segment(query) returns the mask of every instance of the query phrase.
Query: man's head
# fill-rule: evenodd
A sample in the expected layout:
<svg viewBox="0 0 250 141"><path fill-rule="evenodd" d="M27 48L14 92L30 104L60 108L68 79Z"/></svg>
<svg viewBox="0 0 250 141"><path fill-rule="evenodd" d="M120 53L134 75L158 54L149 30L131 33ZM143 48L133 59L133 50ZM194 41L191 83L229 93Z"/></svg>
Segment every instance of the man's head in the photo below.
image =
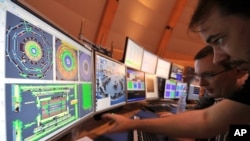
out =
<svg viewBox="0 0 250 141"><path fill-rule="evenodd" d="M214 50L214 63L219 64L228 64L232 66L244 63L245 64L240 66L241 69L250 69L250 25L250 0L200 0L191 20L189 27L192 30L198 30L202 38L207 44L212 46Z"/></svg>
<svg viewBox="0 0 250 141"><path fill-rule="evenodd" d="M205 47L199 51L194 58L195 60L195 72L197 75L200 81L200 86L204 87L208 92L211 97L216 98L225 98L231 96L232 93L239 89L244 81L241 81L241 79L245 79L244 76L248 74L247 73L246 71L241 71L236 68L231 69L223 66L214 64L213 61L213 49L210 45Z"/></svg>

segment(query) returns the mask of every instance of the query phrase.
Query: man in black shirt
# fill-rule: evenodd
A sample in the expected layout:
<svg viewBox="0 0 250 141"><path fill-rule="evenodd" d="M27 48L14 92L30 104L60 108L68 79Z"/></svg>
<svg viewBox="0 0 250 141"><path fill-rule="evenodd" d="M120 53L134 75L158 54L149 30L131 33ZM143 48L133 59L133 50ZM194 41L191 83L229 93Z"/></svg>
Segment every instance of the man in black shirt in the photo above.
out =
<svg viewBox="0 0 250 141"><path fill-rule="evenodd" d="M195 70L196 76L194 80L199 82L200 86L205 89L204 90L204 96L200 97L200 99L196 105L195 104L195 109L201 109L206 108L222 100L222 99L230 97L241 88L248 75L247 71L241 71L236 68L228 68L224 66L213 64L213 55L214 57L213 49L211 46L207 46L203 48L194 56L195 62ZM214 138L210 138L206 140L212 141L210 140L218 140L223 139L221 140L226 141L227 136L227 132L226 134L222 134L218 135ZM198 141L204 141L202 140L198 139L200 140Z"/></svg>
<svg viewBox="0 0 250 141"><path fill-rule="evenodd" d="M204 96L201 97L196 106L196 109L202 109L210 106L214 103L214 99L217 101L223 98L227 98L231 96L237 91L240 89L246 79L247 75L247 71L241 71L236 68L228 68L224 66L218 65L213 64L213 49L211 46L207 46L203 48L194 56L195 62L195 70L196 76L194 80L195 82L199 81L200 86L205 89L204 92Z"/></svg>

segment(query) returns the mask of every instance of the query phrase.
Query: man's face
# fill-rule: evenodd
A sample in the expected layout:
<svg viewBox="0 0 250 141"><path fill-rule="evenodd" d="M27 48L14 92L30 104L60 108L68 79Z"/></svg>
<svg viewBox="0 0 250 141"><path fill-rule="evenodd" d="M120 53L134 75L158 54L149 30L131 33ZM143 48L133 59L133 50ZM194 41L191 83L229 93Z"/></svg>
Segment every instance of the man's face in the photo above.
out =
<svg viewBox="0 0 250 141"><path fill-rule="evenodd" d="M245 64L240 66L241 69L250 69L250 63L249 65L250 59L250 18L248 19L235 15L231 15L225 16L220 14L219 10L215 7L211 11L208 17L205 22L201 24L200 29L202 30L200 34L202 38L205 42L213 47L214 51L214 63L219 64L224 63L228 63L233 66L237 64L245 62L243 63Z"/></svg>
<svg viewBox="0 0 250 141"><path fill-rule="evenodd" d="M200 86L204 87L208 92L211 97L218 98L229 97L232 92L237 89L236 85L237 81L237 70L235 69L221 73L212 77L204 77L211 74L215 74L224 70L225 70L225 68L221 66L213 64L213 55L209 55L199 60L195 60L195 74L196 72L197 76L201 76L200 79Z"/></svg>

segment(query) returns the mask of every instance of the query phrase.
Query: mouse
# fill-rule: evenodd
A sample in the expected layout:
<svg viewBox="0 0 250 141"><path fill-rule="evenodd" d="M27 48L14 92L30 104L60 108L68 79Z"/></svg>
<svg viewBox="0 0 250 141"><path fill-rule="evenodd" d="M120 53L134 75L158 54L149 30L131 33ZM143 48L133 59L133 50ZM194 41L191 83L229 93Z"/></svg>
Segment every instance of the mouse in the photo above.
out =
<svg viewBox="0 0 250 141"><path fill-rule="evenodd" d="M103 113L98 113L93 116L94 120L98 121L102 119L102 115L106 113L107 112L101 112Z"/></svg>

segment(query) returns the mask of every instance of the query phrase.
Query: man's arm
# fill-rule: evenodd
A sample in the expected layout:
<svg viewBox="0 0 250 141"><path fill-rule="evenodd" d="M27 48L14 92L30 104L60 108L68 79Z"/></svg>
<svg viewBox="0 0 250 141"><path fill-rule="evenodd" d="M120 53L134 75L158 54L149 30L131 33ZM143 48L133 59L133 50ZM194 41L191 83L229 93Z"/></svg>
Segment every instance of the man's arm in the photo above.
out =
<svg viewBox="0 0 250 141"><path fill-rule="evenodd" d="M198 110L190 111L171 116L164 118L149 119L137 120L132 120L119 115L107 114L103 115L103 118L109 118L115 121L114 127L107 132L118 132L135 129L141 129L148 132L159 133L174 137L182 137L201 138L205 138L214 136L220 133L227 131L230 124L240 124L244 123L248 124L250 117L250 106L243 104L230 100L226 99L206 109L202 110Z"/></svg>

